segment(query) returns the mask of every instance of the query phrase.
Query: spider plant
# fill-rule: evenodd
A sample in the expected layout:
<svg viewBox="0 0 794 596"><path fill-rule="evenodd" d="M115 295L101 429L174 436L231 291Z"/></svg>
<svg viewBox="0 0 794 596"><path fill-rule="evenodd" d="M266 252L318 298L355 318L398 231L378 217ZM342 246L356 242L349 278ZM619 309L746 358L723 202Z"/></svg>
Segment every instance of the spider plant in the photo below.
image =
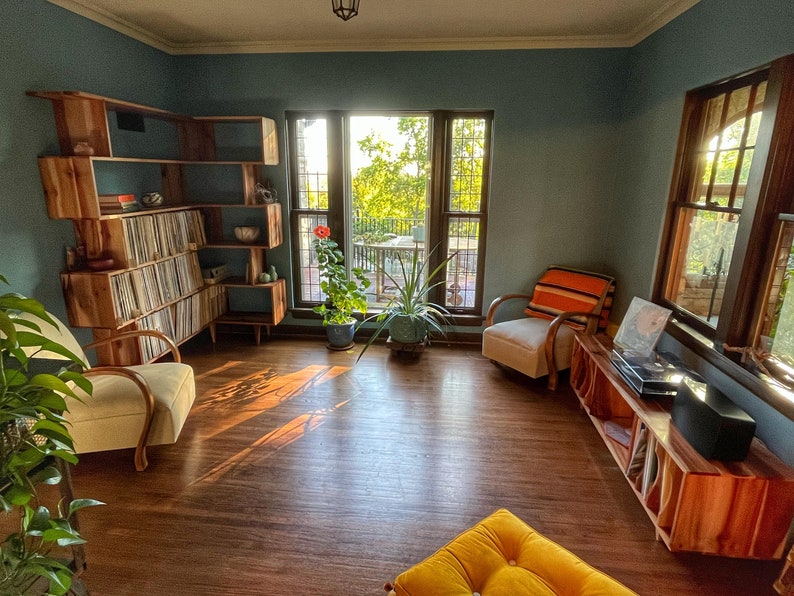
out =
<svg viewBox="0 0 794 596"><path fill-rule="evenodd" d="M443 325L448 325L450 313L445 307L430 300L431 290L444 283L443 279L437 280L437 276L446 270L446 266L455 255L451 255L444 259L431 271L427 273L427 264L433 251L428 255L428 259L419 259L420 251L414 250L410 261L406 264L401 253L397 253L396 260L398 264L400 276L394 276L388 271L383 272L396 289L396 293L381 312L366 318L364 322L375 321L377 324L373 333L358 355L357 362L380 335L383 330L388 328L393 339L406 343L421 343L433 332L444 334Z"/></svg>

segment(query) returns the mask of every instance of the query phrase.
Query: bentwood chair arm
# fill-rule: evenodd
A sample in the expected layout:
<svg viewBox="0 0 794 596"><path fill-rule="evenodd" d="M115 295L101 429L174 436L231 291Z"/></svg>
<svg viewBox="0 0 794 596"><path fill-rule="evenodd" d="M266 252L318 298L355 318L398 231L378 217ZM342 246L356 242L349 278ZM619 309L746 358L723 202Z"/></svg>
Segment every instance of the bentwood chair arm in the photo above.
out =
<svg viewBox="0 0 794 596"><path fill-rule="evenodd" d="M98 366L87 370L82 374L86 377L111 375L125 378L135 384L140 392L145 406L145 417L143 426L135 451L135 466L137 471L142 471L149 465L146 456L146 446L154 415L155 399L148 384L142 375L128 368L116 366Z"/></svg>
<svg viewBox="0 0 794 596"><path fill-rule="evenodd" d="M558 382L558 372L554 356L554 346L558 330L560 326L570 319L578 317L599 318L601 314L596 314L589 312L563 312L554 318L549 325L546 335L545 346L545 353L549 374L548 388L553 391L556 390Z"/></svg>
<svg viewBox="0 0 794 596"><path fill-rule="evenodd" d="M494 319L497 309L505 302L516 299L522 299L528 302L531 300L532 296L527 294L513 293L500 296L493 300L489 307L485 322L485 327L489 327L494 323Z"/></svg>
<svg viewBox="0 0 794 596"><path fill-rule="evenodd" d="M92 349L104 345L126 339L143 336L147 336L156 338L164 342L170 351L176 363L181 363L181 354L176 344L171 338L159 331L155 330L133 330L124 332L96 340L82 347L85 350Z"/></svg>

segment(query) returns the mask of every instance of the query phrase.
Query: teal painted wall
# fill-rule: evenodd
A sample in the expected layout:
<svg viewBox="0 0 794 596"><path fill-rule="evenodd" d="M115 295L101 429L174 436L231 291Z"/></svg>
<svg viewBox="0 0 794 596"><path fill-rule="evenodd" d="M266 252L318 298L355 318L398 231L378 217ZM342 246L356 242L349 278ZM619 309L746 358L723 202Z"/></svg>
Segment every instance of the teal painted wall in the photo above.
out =
<svg viewBox="0 0 794 596"><path fill-rule="evenodd" d="M748 2L744 0L702 0L692 8L631 50L626 77L626 91L621 120L621 147L619 159L615 165L616 183L610 214L611 230L606 258L616 269L620 281L616 301L616 312L623 313L632 296L650 297L657 252L668 195L685 94L689 90L767 63L774 59L794 52L794 3L789 0L764 0L760 2Z"/></svg>
<svg viewBox="0 0 794 596"><path fill-rule="evenodd" d="M179 94L184 112L196 114L266 114L276 119L283 134L285 109L491 109L495 110L493 160L486 273L485 304L501 293L528 289L551 262L601 270L610 269L604 258L605 212L600 208L611 200L613 165L617 148L623 74L627 67L628 50L609 50L300 54L286 54L178 57ZM271 255L280 271L289 271L289 245L285 245ZM284 159L282 165L270 172L282 197L287 197Z"/></svg>
<svg viewBox="0 0 794 596"><path fill-rule="evenodd" d="M633 296L648 298L651 294L659 241L668 196L685 92L769 62L774 59L794 52L794 3L789 0L765 0L759 3L740 0L701 0L697 5L631 50L626 79L626 89L620 136L623 142L615 169L616 185L610 215L610 233L606 259L615 269L619 280L615 312L622 314ZM735 401L757 420L759 437L784 460L794 465L794 423L736 384L717 370L701 362L671 338L665 336L663 348L681 353L688 364Z"/></svg>
<svg viewBox="0 0 794 596"><path fill-rule="evenodd" d="M26 96L26 90L81 90L167 108L172 103L174 68L173 59L163 53L42 0L6 0L0 5L0 271L10 282L10 287L0 287L0 292L15 291L38 298L53 312L64 318L65 312L58 273L64 268L64 247L75 244L71 222L48 220L37 163L37 155L59 153L51 102Z"/></svg>

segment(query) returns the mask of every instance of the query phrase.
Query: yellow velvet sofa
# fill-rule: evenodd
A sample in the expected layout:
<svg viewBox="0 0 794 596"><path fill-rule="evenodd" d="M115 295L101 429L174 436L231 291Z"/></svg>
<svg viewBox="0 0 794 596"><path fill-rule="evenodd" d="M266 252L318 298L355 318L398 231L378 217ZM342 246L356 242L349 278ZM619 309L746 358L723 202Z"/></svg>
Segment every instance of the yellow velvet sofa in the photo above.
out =
<svg viewBox="0 0 794 596"><path fill-rule="evenodd" d="M627 596L636 594L612 578L583 561L575 555L537 532L506 509L500 509L458 536L425 560L400 574L393 584L386 584L390 596L542 596L546 595L587 596Z"/></svg>

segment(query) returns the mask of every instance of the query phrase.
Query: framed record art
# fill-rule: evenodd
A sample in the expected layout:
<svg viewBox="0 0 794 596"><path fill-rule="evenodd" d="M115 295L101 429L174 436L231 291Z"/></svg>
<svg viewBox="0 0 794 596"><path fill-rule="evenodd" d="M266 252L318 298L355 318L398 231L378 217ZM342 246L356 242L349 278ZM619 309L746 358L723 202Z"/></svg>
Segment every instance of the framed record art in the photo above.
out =
<svg viewBox="0 0 794 596"><path fill-rule="evenodd" d="M659 340L672 311L638 297L634 297L614 339L614 344L624 350L632 352L639 356L650 356Z"/></svg>

